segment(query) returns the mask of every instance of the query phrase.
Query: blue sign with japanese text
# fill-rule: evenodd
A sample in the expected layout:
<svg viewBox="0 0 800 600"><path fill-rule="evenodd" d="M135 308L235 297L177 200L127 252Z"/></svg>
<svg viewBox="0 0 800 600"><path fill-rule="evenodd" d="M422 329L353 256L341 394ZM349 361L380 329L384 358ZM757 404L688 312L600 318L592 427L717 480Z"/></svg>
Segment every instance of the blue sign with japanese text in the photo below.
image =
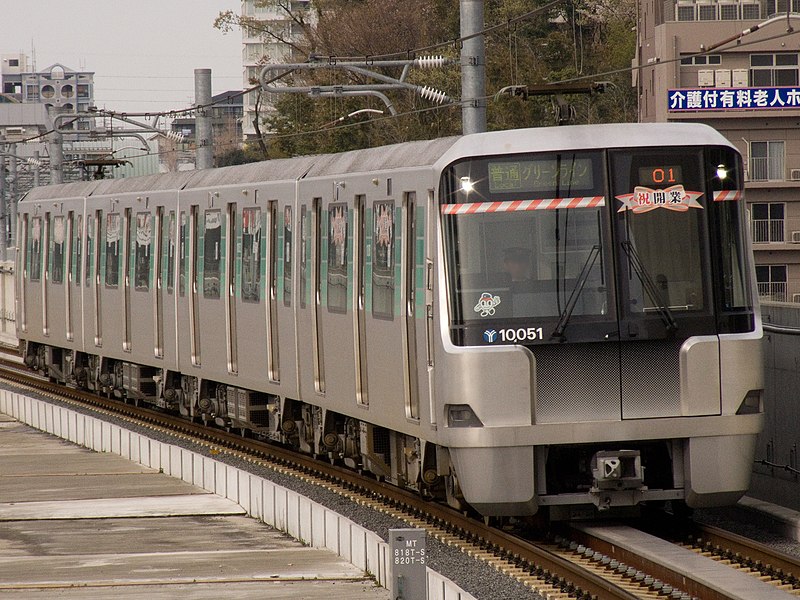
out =
<svg viewBox="0 0 800 600"><path fill-rule="evenodd" d="M765 88L726 88L672 89L668 91L668 111L699 111L737 109L775 109L800 107L800 87L767 87Z"/></svg>

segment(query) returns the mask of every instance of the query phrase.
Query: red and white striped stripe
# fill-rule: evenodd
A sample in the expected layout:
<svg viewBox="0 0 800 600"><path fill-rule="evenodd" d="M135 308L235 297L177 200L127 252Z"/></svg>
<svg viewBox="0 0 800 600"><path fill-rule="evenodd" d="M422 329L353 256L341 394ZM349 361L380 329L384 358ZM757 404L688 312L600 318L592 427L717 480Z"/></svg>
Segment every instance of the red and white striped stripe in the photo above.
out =
<svg viewBox="0 0 800 600"><path fill-rule="evenodd" d="M714 191L714 202L727 201L737 201L741 199L744 193L740 190L725 190L721 191Z"/></svg>
<svg viewBox="0 0 800 600"><path fill-rule="evenodd" d="M442 214L456 215L537 210L568 209L573 208L591 208L605 206L605 196L595 196L591 197L559 198L523 200L496 202L484 202L453 204L442 205Z"/></svg>

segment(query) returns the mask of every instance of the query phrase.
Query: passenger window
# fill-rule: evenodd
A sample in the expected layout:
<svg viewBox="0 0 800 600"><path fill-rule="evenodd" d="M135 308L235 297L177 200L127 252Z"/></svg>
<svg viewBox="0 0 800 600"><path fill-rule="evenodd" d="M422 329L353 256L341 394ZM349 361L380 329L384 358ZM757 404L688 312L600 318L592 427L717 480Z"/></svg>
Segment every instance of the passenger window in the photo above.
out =
<svg viewBox="0 0 800 600"><path fill-rule="evenodd" d="M186 268L187 230L187 220L185 212L180 212L180 253L179 276L179 294L181 297L185 296Z"/></svg>
<svg viewBox="0 0 800 600"><path fill-rule="evenodd" d="M94 249L94 239L95 219L99 224L100 220L100 212L98 211L97 216L87 219L86 228L86 232L87 242L86 247L85 266L84 270L85 276L85 284L87 287L91 284Z"/></svg>
<svg viewBox="0 0 800 600"><path fill-rule="evenodd" d="M308 285L307 282L307 245L309 238L308 233L307 212L307 208L304 204L301 208L300 219L300 270L299 274L300 280L300 304L302 309L306 308L306 297Z"/></svg>
<svg viewBox="0 0 800 600"><path fill-rule="evenodd" d="M205 212L204 218L203 293L205 299L218 299L220 295L220 288L221 274L220 270L221 260L221 214L219 210Z"/></svg>
<svg viewBox="0 0 800 600"><path fill-rule="evenodd" d="M34 217L31 221L31 229L29 237L29 255L30 259L29 272L29 279L32 281L40 281L41 277L41 254L42 232L42 221L41 217Z"/></svg>
<svg viewBox="0 0 800 600"><path fill-rule="evenodd" d="M120 253L121 247L121 217L119 213L112 213L107 215L106 219L105 246L105 284L109 287L117 287L119 283Z"/></svg>
<svg viewBox="0 0 800 600"><path fill-rule="evenodd" d="M292 287L292 207L288 206L284 209L283 261L284 279L284 303L287 307L291 305Z"/></svg>
<svg viewBox="0 0 800 600"><path fill-rule="evenodd" d="M57 284L63 283L64 275L65 228L65 220L63 216L54 216L52 223L52 257L50 278L52 283Z"/></svg>
<svg viewBox="0 0 800 600"><path fill-rule="evenodd" d="M165 248L166 272L166 285L168 294L172 294L174 289L174 275L175 241L175 211L170 211L169 215L168 226L166 234L168 243L162 244Z"/></svg>
<svg viewBox="0 0 800 600"><path fill-rule="evenodd" d="M262 234L261 208L245 208L242 212L241 294L243 301L252 302L260 302Z"/></svg>
<svg viewBox="0 0 800 600"><path fill-rule="evenodd" d="M373 211L372 294L372 313L374 317L389 320L394 319L394 298L395 294L394 277L395 228L394 223L394 201L375 202Z"/></svg>
<svg viewBox="0 0 800 600"><path fill-rule="evenodd" d="M327 306L329 311L343 313L347 312L347 255L348 233L348 210L346 204L330 204L329 214L328 245Z"/></svg>
<svg viewBox="0 0 800 600"><path fill-rule="evenodd" d="M135 257L135 271L134 275L135 289L145 291L149 290L150 282L152 229L150 214L145 212L141 212L136 214L136 234Z"/></svg>
<svg viewBox="0 0 800 600"><path fill-rule="evenodd" d="M75 268L74 278L73 279L76 285L80 286L81 280L82 256L83 224L82 219L82 215L77 215L75 223L74 236L75 258L74 262Z"/></svg>

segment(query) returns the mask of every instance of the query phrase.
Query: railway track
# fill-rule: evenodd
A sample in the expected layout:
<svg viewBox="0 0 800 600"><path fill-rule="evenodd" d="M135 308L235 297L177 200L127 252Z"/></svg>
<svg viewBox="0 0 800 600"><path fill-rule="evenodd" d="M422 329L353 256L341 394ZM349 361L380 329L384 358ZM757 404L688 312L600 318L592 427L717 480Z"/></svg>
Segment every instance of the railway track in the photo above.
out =
<svg viewBox="0 0 800 600"><path fill-rule="evenodd" d="M226 454L320 486L362 505L367 506L426 531L428 535L490 565L497 570L519 581L548 600L575 598L579 600L618 600L678 598L682 600L693 598L726 598L698 582L688 586L685 579L667 573L657 565L638 565L632 558L621 560L604 551L599 541L548 543L544 544L523 539L513 533L498 529L446 507L431 503L410 492L386 485L352 471L288 450L153 410L55 384L30 374L14 357L2 356L0 360L0 377L24 389L32 389L42 395L101 413L208 447L215 453ZM716 553L723 557L739 555L749 557L751 564L771 565L766 571L782 575L781 585L795 585L799 569L768 557L764 548L759 556L742 548L748 540L740 540L735 548L705 535L697 552L712 553L717 546L726 548Z"/></svg>
<svg viewBox="0 0 800 600"><path fill-rule="evenodd" d="M556 539L552 550L564 557L598 570L613 571L616 577L642 593L641 598L660 598L717 600L777 597L800 597L800 559L745 537L717 528L664 514L643 523L639 529L614 525L575 525L563 536ZM669 549L670 545L716 562L720 568L715 569ZM741 577L743 573L755 585L751 586ZM767 583L771 588L758 587Z"/></svg>

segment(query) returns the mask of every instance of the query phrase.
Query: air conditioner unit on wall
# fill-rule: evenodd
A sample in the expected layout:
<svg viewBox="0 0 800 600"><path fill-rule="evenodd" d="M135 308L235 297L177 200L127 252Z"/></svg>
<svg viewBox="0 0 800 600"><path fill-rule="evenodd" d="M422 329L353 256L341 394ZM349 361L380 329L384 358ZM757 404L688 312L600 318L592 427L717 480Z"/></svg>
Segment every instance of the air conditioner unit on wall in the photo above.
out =
<svg viewBox="0 0 800 600"><path fill-rule="evenodd" d="M792 302L795 303L800 303L800 294L796 293L795 293L793 294L792 295Z"/></svg>
<svg viewBox="0 0 800 600"><path fill-rule="evenodd" d="M791 243L800 243L800 231L792 231L791 234Z"/></svg>
<svg viewBox="0 0 800 600"><path fill-rule="evenodd" d="M796 181L800 181L800 169L790 169L790 180Z"/></svg>
<svg viewBox="0 0 800 600"><path fill-rule="evenodd" d="M698 70L698 87L713 87L715 79L714 78L714 70L703 70Z"/></svg>
<svg viewBox="0 0 800 600"><path fill-rule="evenodd" d="M733 87L736 88L748 87L749 83L749 74L747 69L732 69L732 79Z"/></svg>

